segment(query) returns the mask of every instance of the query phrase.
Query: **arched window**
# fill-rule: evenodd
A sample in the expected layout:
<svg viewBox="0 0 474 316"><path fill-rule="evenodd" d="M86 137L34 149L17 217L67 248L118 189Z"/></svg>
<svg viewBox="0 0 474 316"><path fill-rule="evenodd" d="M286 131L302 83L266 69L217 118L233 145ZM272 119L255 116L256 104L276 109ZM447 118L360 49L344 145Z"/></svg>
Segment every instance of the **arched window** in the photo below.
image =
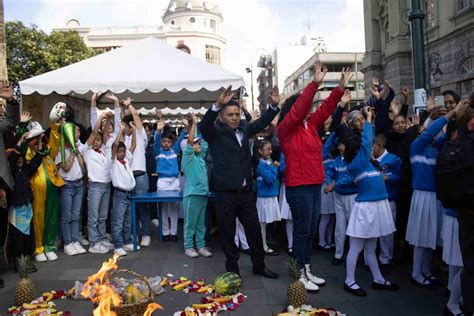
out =
<svg viewBox="0 0 474 316"><path fill-rule="evenodd" d="M462 75L474 73L474 57L468 57L460 66L459 72L461 76Z"/></svg>

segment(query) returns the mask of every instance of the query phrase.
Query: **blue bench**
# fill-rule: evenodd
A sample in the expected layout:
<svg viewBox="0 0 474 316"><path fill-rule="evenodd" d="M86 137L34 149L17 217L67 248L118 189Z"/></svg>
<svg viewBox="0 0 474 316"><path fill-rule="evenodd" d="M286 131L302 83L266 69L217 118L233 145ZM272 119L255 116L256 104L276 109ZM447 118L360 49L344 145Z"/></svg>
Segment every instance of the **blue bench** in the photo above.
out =
<svg viewBox="0 0 474 316"><path fill-rule="evenodd" d="M161 191L159 192L150 192L143 195L130 196L132 215L132 221L133 239L134 251L137 251L137 246L138 242L137 239L136 216L136 207L137 203L158 203L158 216L159 226L158 224L159 239L160 243L163 239L162 232L162 215L161 202L178 202L182 201L183 197L183 191ZM208 200L215 200L215 195L212 191L208 196Z"/></svg>

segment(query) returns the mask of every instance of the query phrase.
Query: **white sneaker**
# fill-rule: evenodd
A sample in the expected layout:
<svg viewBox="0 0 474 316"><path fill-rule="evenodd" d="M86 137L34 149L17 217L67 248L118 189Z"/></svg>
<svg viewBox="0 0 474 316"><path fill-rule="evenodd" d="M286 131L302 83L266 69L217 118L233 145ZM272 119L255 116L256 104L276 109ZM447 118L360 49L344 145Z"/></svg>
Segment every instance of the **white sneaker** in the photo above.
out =
<svg viewBox="0 0 474 316"><path fill-rule="evenodd" d="M310 264L305 264L304 271L305 269L306 278L307 276L308 280L315 284L319 286L321 286L325 285L326 281L323 279L316 276L311 272L311 268Z"/></svg>
<svg viewBox="0 0 474 316"><path fill-rule="evenodd" d="M150 236L149 236L143 235L145 236L142 236L141 244L140 245L144 247L146 247L150 246L151 240Z"/></svg>
<svg viewBox="0 0 474 316"><path fill-rule="evenodd" d="M151 221L152 225L156 228L159 226L159 220L158 219L154 219L152 220Z"/></svg>
<svg viewBox="0 0 474 316"><path fill-rule="evenodd" d="M54 261L58 259L58 257L54 251L50 251L52 252L46 252L45 254L48 260L50 261Z"/></svg>
<svg viewBox="0 0 474 316"><path fill-rule="evenodd" d="M44 253L39 253L41 254L37 254L35 257L35 261L40 262L46 262L47 260L47 258Z"/></svg>
<svg viewBox="0 0 474 316"><path fill-rule="evenodd" d="M195 258L199 257L199 256L195 249L191 248L187 248L189 249L185 249L185 255L191 258Z"/></svg>
<svg viewBox="0 0 474 316"><path fill-rule="evenodd" d="M203 248L199 248L197 252L200 256L207 258L212 257L212 253L205 247L201 247Z"/></svg>
<svg viewBox="0 0 474 316"><path fill-rule="evenodd" d="M304 269L301 269L300 272L300 276L299 281L304 285L305 289L309 292L318 292L319 290L319 289L318 285L315 284L310 281L307 277Z"/></svg>
<svg viewBox="0 0 474 316"><path fill-rule="evenodd" d="M90 244L88 240L83 236L80 236L79 239L80 244L83 246L88 246Z"/></svg>
<svg viewBox="0 0 474 316"><path fill-rule="evenodd" d="M100 243L97 243L92 246L89 247L89 252L92 253L98 253L102 254L107 253L111 250Z"/></svg>
<svg viewBox="0 0 474 316"><path fill-rule="evenodd" d="M107 239L105 239L101 241L101 244L105 247L112 250L113 248L114 250L114 245Z"/></svg>
<svg viewBox="0 0 474 316"><path fill-rule="evenodd" d="M74 242L73 244L75 249L79 255L80 254L86 253L86 251L82 246L80 243L81 242Z"/></svg>
<svg viewBox="0 0 474 316"><path fill-rule="evenodd" d="M123 245L123 249L127 251L133 251L134 249L133 243L129 244L127 244ZM140 246L138 244L137 246L137 250L140 250Z"/></svg>
<svg viewBox="0 0 474 316"><path fill-rule="evenodd" d="M72 243L70 243L64 246L64 253L70 256L73 256L78 254L78 252L74 246L74 244Z"/></svg>
<svg viewBox="0 0 474 316"><path fill-rule="evenodd" d="M116 248L118 249L114 249L114 254L116 254L120 256L126 256L127 254L127 252L122 248Z"/></svg>

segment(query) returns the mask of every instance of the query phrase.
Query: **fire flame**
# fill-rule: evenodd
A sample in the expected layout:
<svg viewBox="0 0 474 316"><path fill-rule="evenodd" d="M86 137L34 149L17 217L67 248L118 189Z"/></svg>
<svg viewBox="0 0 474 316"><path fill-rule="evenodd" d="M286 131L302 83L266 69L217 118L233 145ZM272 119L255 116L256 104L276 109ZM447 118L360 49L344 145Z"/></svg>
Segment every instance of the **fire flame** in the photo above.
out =
<svg viewBox="0 0 474 316"><path fill-rule="evenodd" d="M150 303L147 308L147 309L143 315L144 316L151 316L153 312L157 309L164 309L159 304L155 303Z"/></svg>
<svg viewBox="0 0 474 316"><path fill-rule="evenodd" d="M90 299L94 304L98 303L98 307L94 309L93 314L95 316L116 316L115 312L111 311L111 306L117 306L121 304L121 299L120 297L109 284L109 274L119 268L116 263L119 257L118 255L114 255L113 258L103 263L101 269L95 274L89 277L81 293L85 297Z"/></svg>

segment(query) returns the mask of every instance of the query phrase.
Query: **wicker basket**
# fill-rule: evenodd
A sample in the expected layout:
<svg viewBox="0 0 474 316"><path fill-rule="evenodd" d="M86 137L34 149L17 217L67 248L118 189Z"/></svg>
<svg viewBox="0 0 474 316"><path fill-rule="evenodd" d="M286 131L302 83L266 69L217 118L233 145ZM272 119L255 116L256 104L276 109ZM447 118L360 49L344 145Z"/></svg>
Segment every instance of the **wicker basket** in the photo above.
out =
<svg viewBox="0 0 474 316"><path fill-rule="evenodd" d="M132 275L138 278L144 282L147 286L149 290L149 294L147 300L143 302L130 304L122 304L118 306L112 307L111 310L115 312L119 316L142 316L147 309L148 305L154 302L154 293L146 277L133 271L125 269L121 269L114 272L111 276L115 274L122 273L127 273Z"/></svg>

